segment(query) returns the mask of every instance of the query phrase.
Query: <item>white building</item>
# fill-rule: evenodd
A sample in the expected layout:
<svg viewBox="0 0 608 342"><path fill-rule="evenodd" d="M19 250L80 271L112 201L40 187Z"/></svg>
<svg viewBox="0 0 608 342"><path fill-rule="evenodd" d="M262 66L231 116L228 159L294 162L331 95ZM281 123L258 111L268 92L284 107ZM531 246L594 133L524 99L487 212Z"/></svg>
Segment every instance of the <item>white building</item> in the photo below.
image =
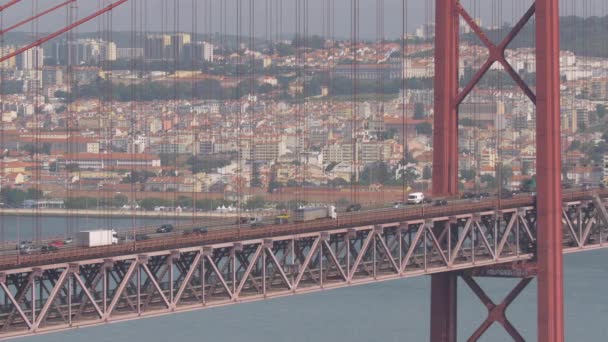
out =
<svg viewBox="0 0 608 342"><path fill-rule="evenodd" d="M79 39L75 41L64 41L56 44L56 58L59 63L64 64L79 65L85 63L104 61L116 61L118 53L116 43L94 39Z"/></svg>
<svg viewBox="0 0 608 342"><path fill-rule="evenodd" d="M213 62L214 58L214 48L213 44L205 42L203 42L203 58L204 60L209 62Z"/></svg>
<svg viewBox="0 0 608 342"><path fill-rule="evenodd" d="M21 70L26 70L39 69L43 67L44 63L44 51L42 47L34 47L28 50L27 50L18 56L17 61L17 67Z"/></svg>

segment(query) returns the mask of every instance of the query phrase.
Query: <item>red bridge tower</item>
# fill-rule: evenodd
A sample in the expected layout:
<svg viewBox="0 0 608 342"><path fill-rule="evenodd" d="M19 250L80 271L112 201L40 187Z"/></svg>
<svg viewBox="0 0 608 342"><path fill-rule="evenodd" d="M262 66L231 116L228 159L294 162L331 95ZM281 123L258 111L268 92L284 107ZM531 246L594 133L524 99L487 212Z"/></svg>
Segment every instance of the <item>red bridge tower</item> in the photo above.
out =
<svg viewBox="0 0 608 342"><path fill-rule="evenodd" d="M507 307L531 280L535 274L538 282L537 294L538 316L538 342L563 342L563 271L561 220L561 183L559 37L559 23L558 0L536 0L525 14L501 43L497 45L491 41L457 0L436 0L435 96L433 182L433 194L438 195L456 195L458 190L458 106L495 62L500 64L536 106L537 114L537 225L538 229L536 265L532 264L525 268L538 271L527 273L501 304L494 304L469 275L464 275L463 279L484 303L489 311L488 317L468 341L476 341L495 322L500 323L516 341L524 341L522 337L506 318L505 312ZM457 335L457 273L442 273L431 277L431 342L456 342ZM533 15L535 16L536 34L536 88L534 93L505 59L505 50ZM461 16L489 50L489 57L470 82L460 90L458 82L459 50L459 24Z"/></svg>

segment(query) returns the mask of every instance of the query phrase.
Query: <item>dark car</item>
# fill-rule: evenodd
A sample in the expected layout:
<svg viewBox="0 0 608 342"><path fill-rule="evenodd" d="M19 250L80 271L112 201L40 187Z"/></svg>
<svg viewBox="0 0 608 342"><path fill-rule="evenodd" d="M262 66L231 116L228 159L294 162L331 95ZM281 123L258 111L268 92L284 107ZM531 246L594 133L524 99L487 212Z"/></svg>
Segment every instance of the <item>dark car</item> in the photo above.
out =
<svg viewBox="0 0 608 342"><path fill-rule="evenodd" d="M204 234L208 233L208 228L206 227L195 227L197 228L193 228L192 232L195 234Z"/></svg>
<svg viewBox="0 0 608 342"><path fill-rule="evenodd" d="M249 222L249 218L247 217L239 217L238 219L237 217L236 224L248 224Z"/></svg>
<svg viewBox="0 0 608 342"><path fill-rule="evenodd" d="M60 248L56 247L58 246L52 245L41 246L41 252L44 253L50 253L58 250Z"/></svg>
<svg viewBox="0 0 608 342"><path fill-rule="evenodd" d="M144 241L149 239L148 235L144 234L136 234L135 239L135 241Z"/></svg>
<svg viewBox="0 0 608 342"><path fill-rule="evenodd" d="M448 205L448 201L444 199L439 199L434 202L434 206L444 206Z"/></svg>
<svg viewBox="0 0 608 342"><path fill-rule="evenodd" d="M259 228L264 227L264 223L260 221L257 221L250 224L251 229L252 228Z"/></svg>
<svg viewBox="0 0 608 342"><path fill-rule="evenodd" d="M349 212L356 212L361 210L362 208L363 207L359 204L353 204L348 207L347 207L346 211Z"/></svg>
<svg viewBox="0 0 608 342"><path fill-rule="evenodd" d="M475 198L475 194L470 192L467 192L463 193L461 197L464 199L471 199Z"/></svg>
<svg viewBox="0 0 608 342"><path fill-rule="evenodd" d="M173 231L174 230L174 226L170 224L163 224L162 226L157 229L157 233L169 233Z"/></svg>
<svg viewBox="0 0 608 342"><path fill-rule="evenodd" d="M513 196L513 192L512 192L508 190L504 189L505 190L502 190L500 194L499 193L500 198L505 198L505 199L514 197Z"/></svg>
<svg viewBox="0 0 608 342"><path fill-rule="evenodd" d="M476 196L481 199L485 198L489 198L490 196L491 195L487 192L481 192Z"/></svg>

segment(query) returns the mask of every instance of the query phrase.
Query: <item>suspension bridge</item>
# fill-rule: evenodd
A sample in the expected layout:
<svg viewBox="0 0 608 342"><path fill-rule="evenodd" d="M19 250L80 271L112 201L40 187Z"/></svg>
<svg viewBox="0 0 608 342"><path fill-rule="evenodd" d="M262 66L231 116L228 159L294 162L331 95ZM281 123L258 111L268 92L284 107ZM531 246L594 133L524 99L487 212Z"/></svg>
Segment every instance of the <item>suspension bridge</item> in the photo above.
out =
<svg viewBox="0 0 608 342"><path fill-rule="evenodd" d="M77 52L69 43L78 28L98 23L98 35L108 39L112 36L113 15L118 11L130 12L128 47L121 49L130 56L124 79L107 83L98 78L98 120L115 115L114 90L123 82L130 93L129 138L134 139L143 126L138 122L148 108L143 75L161 66L161 81L168 84L167 105L177 113L185 91L190 102L213 99L213 92L224 93L226 100L212 103L223 108L236 103L233 121L214 126L208 112L189 110L190 127L168 119L159 121L167 133L160 139L173 141L158 152L161 166L131 143L125 152L108 150L96 157L105 162L103 169L130 169L130 179L126 179L127 204L135 202L142 191L161 192L177 201L179 195L194 193L195 177L187 188L179 180L180 153L179 142L188 133L202 149L201 136L213 136L221 146L233 146L236 159L232 188L236 212L212 224L197 213L194 195L191 222L175 222L176 229L156 235L153 228L118 233L122 242L98 247L69 246L33 253L21 253L18 247L0 252L0 339L61 330L382 281L427 275L431 277L431 341L456 342L458 281L461 277L488 309L488 317L468 340L477 342L492 324L500 324L515 341L525 340L507 318L506 309L532 280L537 278L538 341L557 342L564 340L563 254L606 248L608 235L607 191L603 187L562 190L562 131L560 95L560 13L557 0L537 0L527 4L512 2L525 11L510 15L509 32L497 41L481 27L475 9L458 0L440 0L426 7L427 25L433 21L433 34L417 38L429 48L434 90L432 102L432 176L427 194L443 199L433 204L391 205L393 198L380 199L327 218L259 224L240 221L245 195L261 182L259 160L281 165L265 133L263 121L253 113L271 114L285 104L258 105L263 99L272 103L273 84L277 83L273 68L283 68L296 75L286 88L292 93L292 109L269 126L285 130L293 137L291 166L276 172L300 187L293 198L304 202L312 192L312 135L308 135L313 120L308 113L316 105L330 112L340 96L332 93L333 74L352 80L342 116L324 118L330 141L337 125L348 126L350 137L344 137L350 166L346 170L351 204L366 202L356 183L361 182L366 137L360 126L365 117L361 97L370 97L378 104L377 113L384 116L389 110L385 92L391 66L383 64L395 54L402 58L398 70L402 102L395 107L402 111L401 145L407 147L407 73L415 68L406 62L413 41L407 34L408 1L400 2L400 38L387 50L384 0L376 1L376 53L372 64L365 56L365 40L361 33L361 4L354 0L338 13L350 18L349 39L342 43L349 64L325 63L336 59L336 47L336 1L324 0L319 8L317 27L311 28L309 0L293 3L295 39L289 44L264 47L269 55L288 54L274 49L293 49L290 65L273 66L267 58L259 58L256 45L285 38L282 1L218 3L213 9L214 1L160 1L160 33L147 34L154 16L144 0L100 1L91 13L78 14L78 0L72 0L42 8L33 5L30 15L0 28L2 39L19 28L32 25L33 41L13 49L3 49L0 64L32 52L57 38L66 37L67 82L65 117L66 146L82 137L76 92L80 85L75 78L81 67L71 62ZM499 172L498 194L459 200L462 150L459 129L460 109L474 93L486 75L499 67L514 86L491 85L494 94L517 89L533 108L536 153L530 161L536 168L536 191L504 196ZM196 72L201 68L211 76L213 68L187 56L208 53L180 32L187 12L191 11L192 37L200 32L199 21L208 37L214 36L224 72L214 77L224 84L235 84L235 99L229 99L225 89L213 90L212 83L198 84L204 77ZM531 25L535 31L529 62L534 65L534 85L511 62L508 51L514 41ZM515 278L521 280L502 302L494 303L474 279L480 277ZM481 65L463 82L462 72L463 26L467 27L467 39L479 42L472 50ZM86 151L64 151L64 169L97 167L95 157L73 155L95 149L87 145ZM65 9L66 26L43 34L36 26L41 19ZM146 185L133 179L137 172L156 167L170 174ZM106 79L118 77L120 69L110 60L97 61ZM45 140L45 125L32 125L35 147ZM116 133L109 123L95 128L107 143ZM492 4L493 21L501 26L508 15ZM325 74L318 95L310 81L316 71ZM4 19L21 0L11 0L0 7ZM35 187L43 185L43 170L34 168ZM327 39L324 46L313 47L316 30ZM376 90L365 95L366 76L374 79ZM404 203L411 190L404 177L400 195ZM257 88L256 78L268 78L268 89ZM92 190L107 200L118 192ZM37 221L35 237L42 242L41 223ZM184 57L190 65L190 72L181 72ZM268 196L281 197L268 185ZM42 112L36 111L36 121L44 121ZM225 178L229 166L219 165ZM234 62L235 70L227 72L229 61ZM33 161L40 161L41 153L33 153ZM140 53L153 55L146 63ZM41 96L38 86L29 95ZM234 25L234 35L229 35L228 25ZM74 189L66 185L67 198ZM374 190L382 198L382 186ZM75 211L65 208L66 217Z"/></svg>

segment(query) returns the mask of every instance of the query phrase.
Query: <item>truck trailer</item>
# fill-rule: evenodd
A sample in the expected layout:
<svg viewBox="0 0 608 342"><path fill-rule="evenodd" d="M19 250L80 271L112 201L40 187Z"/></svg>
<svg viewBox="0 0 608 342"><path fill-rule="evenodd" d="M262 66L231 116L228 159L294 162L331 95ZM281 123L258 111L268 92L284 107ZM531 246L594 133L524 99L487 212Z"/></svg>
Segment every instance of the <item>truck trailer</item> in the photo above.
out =
<svg viewBox="0 0 608 342"><path fill-rule="evenodd" d="M84 247L96 247L113 245L118 243L117 231L113 230L100 230L82 231L77 233L77 241L79 246Z"/></svg>
<svg viewBox="0 0 608 342"><path fill-rule="evenodd" d="M337 219L337 215L335 206L325 206L321 207L305 207L294 210L294 222L303 222L326 218Z"/></svg>

